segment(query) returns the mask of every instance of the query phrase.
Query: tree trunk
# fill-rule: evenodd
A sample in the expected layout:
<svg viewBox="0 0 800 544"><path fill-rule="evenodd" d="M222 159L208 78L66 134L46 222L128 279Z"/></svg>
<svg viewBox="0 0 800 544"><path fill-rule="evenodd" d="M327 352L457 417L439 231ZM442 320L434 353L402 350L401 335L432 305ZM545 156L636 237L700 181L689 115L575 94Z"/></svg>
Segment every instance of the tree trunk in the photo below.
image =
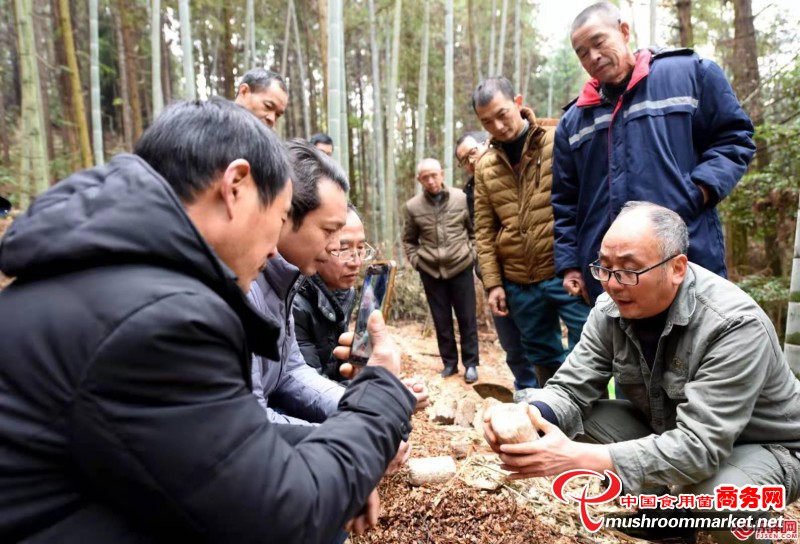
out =
<svg viewBox="0 0 800 544"><path fill-rule="evenodd" d="M92 123L93 139L94 161L95 165L104 165L104 153L100 97L99 56L98 15L98 4L99 0L89 0L90 36L90 76ZM125 54L124 49L120 51L120 56L124 58Z"/></svg>
<svg viewBox="0 0 800 544"><path fill-rule="evenodd" d="M59 0L53 0L52 5L54 17L59 23L59 29L53 37L58 42L55 48L56 62L58 69L58 79L59 93L61 100L63 121L61 125L61 133L68 159L70 170L75 171L82 169L81 151L75 112L72 100L72 94L69 65L66 55L65 31L61 24L61 13ZM5 125L1 128L5 133Z"/></svg>
<svg viewBox="0 0 800 544"><path fill-rule="evenodd" d="M424 2L424 8L422 38L422 43L418 89L417 130L415 156L415 167L423 160L425 151L427 111L427 95L429 44L429 21L430 17L429 2Z"/></svg>
<svg viewBox="0 0 800 544"><path fill-rule="evenodd" d="M340 60L340 75L339 79L340 91L339 97L340 101L340 139L341 143L337 143L337 147L341 148L340 153L341 165L350 178L351 177L350 166L351 161L349 139L350 139L349 128L349 102L347 90L347 81L345 35L344 27L343 6L344 0L337 0L337 18L339 22L338 49Z"/></svg>
<svg viewBox="0 0 800 544"><path fill-rule="evenodd" d="M287 9L285 23L285 29L282 47L281 70L281 75L285 78L288 72L287 67L289 47L291 35L291 0L287 4Z"/></svg>
<svg viewBox="0 0 800 544"><path fill-rule="evenodd" d="M453 112L454 98L453 94L454 80L454 73L453 50L454 46L453 27L453 0L445 0L445 80L444 147L444 176L446 186L452 186L453 182Z"/></svg>
<svg viewBox="0 0 800 544"><path fill-rule="evenodd" d="M197 96L195 80L194 65L193 42L191 36L191 21L189 0L180 0L179 5L181 38L183 58L184 93L187 100L195 100ZM249 0L248 4L252 5L252 0Z"/></svg>
<svg viewBox="0 0 800 544"><path fill-rule="evenodd" d="M395 216L397 209L397 199L395 163L397 152L395 143L397 117L396 106L396 91L398 87L401 24L402 18L402 0L395 0L395 7L390 78L389 79L387 95L388 120L387 125L387 160L385 216L388 228L389 254L391 259L396 256L396 229Z"/></svg>
<svg viewBox="0 0 800 544"><path fill-rule="evenodd" d="M38 62L36 58L36 44L33 19L34 15L32 0L15 0L16 18L20 67L22 106L22 141L26 143L21 148L20 178L30 183L30 189L21 191L19 202L22 209L27 207L31 197L48 189L50 181L49 160L47 153L45 133L45 122L43 111Z"/></svg>
<svg viewBox="0 0 800 544"><path fill-rule="evenodd" d="M796 227L793 256L788 309L785 333L785 342L784 351L787 362L796 376L800 376L800 220L797 220ZM800 202L797 209L800 210Z"/></svg>
<svg viewBox="0 0 800 544"><path fill-rule="evenodd" d="M496 76L504 76L505 39L507 31L508 0L503 0L501 13L500 30L498 40L499 41L498 45L496 63Z"/></svg>
<svg viewBox="0 0 800 544"><path fill-rule="evenodd" d="M79 136L81 161L83 168L89 168L93 165L91 148L89 137L79 71L73 37L69 4L68 0L59 0L58 2L63 44L69 72L71 113L74 117L70 120L77 128Z"/></svg>
<svg viewBox="0 0 800 544"><path fill-rule="evenodd" d="M233 72L234 66L234 48L232 42L232 35L230 5L224 4L222 10L223 34L222 52L219 56L220 63L218 77L222 80L222 96L230 100L234 100L236 92Z"/></svg>
<svg viewBox="0 0 800 544"><path fill-rule="evenodd" d="M676 0L676 5L678 18L679 32L680 47L694 47L693 29L691 15L692 9L691 0Z"/></svg>
<svg viewBox="0 0 800 544"><path fill-rule="evenodd" d="M497 0L492 0L491 9L491 13L490 20L491 18L490 37L490 44L488 72L488 77L493 77L497 75L496 62L496 53L495 49L496 37L496 10L497 12L496 4Z"/></svg>
<svg viewBox="0 0 800 544"><path fill-rule="evenodd" d="M658 0L650 0L650 15L649 19L650 27L650 33L649 37L650 45L656 45L658 40L656 35L657 31L657 4Z"/></svg>
<svg viewBox="0 0 800 544"><path fill-rule="evenodd" d="M152 111L151 122L159 115L163 109L163 93L161 77L161 19L160 0L152 0L151 13L151 75L152 97Z"/></svg>
<svg viewBox="0 0 800 544"><path fill-rule="evenodd" d="M122 31L121 18L120 14L114 14L114 23L117 43L120 80L119 89L120 87L122 117L123 139L125 149L129 151L132 150L133 142L133 138L132 134L133 130L132 111L130 99L128 76L125 49Z"/></svg>
<svg viewBox="0 0 800 544"><path fill-rule="evenodd" d="M43 0L31 0L33 19L33 33L36 38L36 51L35 55L38 65L41 102L47 152L47 157L56 157L51 108L51 96L49 83L52 78L50 68L53 64L51 60L54 55L52 54L48 37L53 35L53 30L50 26L51 18L49 13L42 13L49 11L49 5L43 5ZM51 176L50 183L55 183L56 179Z"/></svg>
<svg viewBox="0 0 800 544"><path fill-rule="evenodd" d="M295 48L300 76L299 84L301 96L301 102L303 121L304 138L308 139L311 134L309 108L309 98L305 90L306 78L305 66L300 39L299 28L295 3L294 0L289 0L289 8L292 19L295 42Z"/></svg>
<svg viewBox="0 0 800 544"><path fill-rule="evenodd" d="M138 82L138 63L135 51L132 29L131 18L133 14L126 8L126 4L124 0L118 0L118 6L122 27L124 46L124 53L126 57L125 64L127 71L127 78L129 86L129 90L133 127L132 134L134 143L138 140L143 131L142 108Z"/></svg>
<svg viewBox="0 0 800 544"><path fill-rule="evenodd" d="M514 27L514 69L513 82L514 92L521 93L522 89L521 56L520 31L521 29L521 0L516 0L515 4Z"/></svg>
<svg viewBox="0 0 800 544"><path fill-rule="evenodd" d="M323 77L323 92L322 96L327 97L328 90L327 87L329 79L328 52L328 46L329 42L328 31L329 26L328 17L328 4L329 0L317 0L318 13L319 19L319 34L320 38L319 42ZM327 109L327 101L322 101L324 109ZM326 111L323 117L330 113Z"/></svg>
<svg viewBox="0 0 800 544"><path fill-rule="evenodd" d="M161 78L164 102L164 104L169 104L172 100L172 70L170 48L170 43L168 43L166 39L161 39ZM166 14L162 13L161 24L162 30L166 21Z"/></svg>
<svg viewBox="0 0 800 544"><path fill-rule="evenodd" d="M378 213L378 203L381 202L385 206L388 200L385 196L386 189L385 176L384 129L382 112L384 107L381 98L381 91L382 81L380 75L380 52L376 35L376 28L374 0L368 0L371 51L372 73L373 107L373 136L375 147L375 156L376 172L375 181L377 190L373 192L372 209L374 219L379 227L378 236L375 238L376 242L385 242L387 238L387 229L385 213Z"/></svg>
<svg viewBox="0 0 800 544"><path fill-rule="evenodd" d="M328 27L327 31L328 41L328 58L327 62L328 74L328 82L327 86L328 92L327 101L328 107L327 132L334 142L333 158L341 164L341 101L340 97L341 87L339 79L341 75L340 63L341 61L339 48L340 42L338 35L341 21L338 17L339 12L338 5L339 0L328 0L327 15Z"/></svg>
<svg viewBox="0 0 800 544"><path fill-rule="evenodd" d="M247 0L246 5L246 18L245 37L246 55L245 62L246 66L245 70L248 70L256 66L256 50L255 27L254 0ZM189 0L181 0L187 2Z"/></svg>

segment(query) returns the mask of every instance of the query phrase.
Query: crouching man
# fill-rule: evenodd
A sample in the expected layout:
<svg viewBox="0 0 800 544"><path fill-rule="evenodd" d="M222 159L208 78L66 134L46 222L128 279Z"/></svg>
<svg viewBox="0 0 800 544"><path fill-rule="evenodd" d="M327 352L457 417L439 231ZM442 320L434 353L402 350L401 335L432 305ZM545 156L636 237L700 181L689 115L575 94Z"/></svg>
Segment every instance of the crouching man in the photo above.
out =
<svg viewBox="0 0 800 544"><path fill-rule="evenodd" d="M718 485L784 485L787 504L800 496L800 385L784 359L774 327L759 306L734 284L687 260L688 229L676 212L648 203L628 202L603 238L598 260L590 265L590 272L605 288L586 324L582 338L555 377L542 389L527 389L517 393L517 400L532 403L531 418L544 435L541 440L517 445L498 445L490 425L486 424L487 439L516 477L554 476L570 469L611 470L620 476L624 493L637 494L670 487L673 493L712 494ZM599 400L611 375L629 400ZM718 541L737 541L726 531L717 534Z"/></svg>

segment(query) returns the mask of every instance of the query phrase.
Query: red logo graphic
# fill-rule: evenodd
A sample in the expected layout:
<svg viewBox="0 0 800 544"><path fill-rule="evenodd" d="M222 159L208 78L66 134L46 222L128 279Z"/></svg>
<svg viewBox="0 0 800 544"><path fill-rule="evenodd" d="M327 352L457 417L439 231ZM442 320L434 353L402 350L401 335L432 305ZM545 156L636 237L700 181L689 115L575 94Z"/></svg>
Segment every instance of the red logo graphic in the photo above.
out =
<svg viewBox="0 0 800 544"><path fill-rule="evenodd" d="M585 484L580 496L564 493L564 488L568 482L574 478L584 476L592 476L603 479L603 475L595 471L589 470L570 470L559 475L553 482L551 490L554 496L564 504L569 504L570 500L580 503L580 512L581 522L587 530L593 533L602 528L604 521L602 517L598 522L589 516L587 504L600 504L612 501L620 495L622 488L621 478L613 472L608 470L604 471L605 476L610 482L608 489L600 495L592 497L587 496L589 485Z"/></svg>
<svg viewBox="0 0 800 544"><path fill-rule="evenodd" d="M739 540L742 541L746 540L755 533L755 529L751 528L737 528L731 530L732 534Z"/></svg>

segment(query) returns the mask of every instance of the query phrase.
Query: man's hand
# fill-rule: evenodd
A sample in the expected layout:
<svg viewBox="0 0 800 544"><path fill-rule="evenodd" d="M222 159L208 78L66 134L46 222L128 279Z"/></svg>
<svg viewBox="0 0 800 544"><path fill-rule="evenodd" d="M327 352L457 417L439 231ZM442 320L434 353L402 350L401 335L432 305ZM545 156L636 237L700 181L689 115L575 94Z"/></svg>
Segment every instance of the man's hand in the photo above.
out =
<svg viewBox="0 0 800 544"><path fill-rule="evenodd" d="M508 316L508 310L506 300L506 295L503 286L495 286L489 290L488 297L488 302L492 313L496 316Z"/></svg>
<svg viewBox="0 0 800 544"><path fill-rule="evenodd" d="M377 490L373 490L368 497L366 503L360 512L352 519L345 524L344 531L358 535L363 534L366 530L377 525L380 509L380 500Z"/></svg>
<svg viewBox="0 0 800 544"><path fill-rule="evenodd" d="M501 468L511 472L509 479L519 479L557 475L565 471L575 469L588 469L600 472L614 469L607 447L603 445L579 443L568 439L560 429L543 418L536 407L528 405L528 414L535 428L544 433L540 439L533 442L517 444L498 444L490 425L491 414L484 415L484 431L487 441L493 450L499 453L502 463Z"/></svg>
<svg viewBox="0 0 800 544"><path fill-rule="evenodd" d="M401 364L399 352L386 326L380 310L374 310L368 319L367 328L372 345L372 352L367 365L384 367L396 376L400 373ZM344 360L349 359L350 351L354 335L351 331L341 335L339 339L340 344L333 352L334 357ZM358 373L351 363L344 363L340 368L340 373L347 378L352 378Z"/></svg>
<svg viewBox="0 0 800 544"><path fill-rule="evenodd" d="M589 299L584 280L583 281L582 273L577 269L570 269L565 272L562 284L564 288L570 296L581 296L588 305L589 303Z"/></svg>
<svg viewBox="0 0 800 544"><path fill-rule="evenodd" d="M426 385L419 376L413 376L415 377L406 378L402 380L403 383L415 397L417 401L415 412L419 411L425 408L429 405L429 393Z"/></svg>
<svg viewBox="0 0 800 544"><path fill-rule="evenodd" d="M697 186L701 192L703 197L703 205L706 206L709 200L709 191L707 187L705 185L701 184L697 184Z"/></svg>
<svg viewBox="0 0 800 544"><path fill-rule="evenodd" d="M412 448L410 442L402 441L401 442L396 455L391 461L384 474L386 476L395 474L401 467L407 463L410 457Z"/></svg>

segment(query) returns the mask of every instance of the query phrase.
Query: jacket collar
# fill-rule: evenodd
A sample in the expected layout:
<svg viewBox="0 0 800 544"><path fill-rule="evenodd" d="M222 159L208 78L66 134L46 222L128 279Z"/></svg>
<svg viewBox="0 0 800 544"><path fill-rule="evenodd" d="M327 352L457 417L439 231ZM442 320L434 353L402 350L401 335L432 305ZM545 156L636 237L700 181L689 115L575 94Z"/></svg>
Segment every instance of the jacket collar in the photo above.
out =
<svg viewBox="0 0 800 544"><path fill-rule="evenodd" d="M674 325L683 326L687 325L696 307L696 277L693 268L694 265L689 264L684 278L669 309L665 330L669 330ZM612 318L619 318L626 327L632 321L621 317L618 306L613 301L605 292L598 299L596 304L598 311L602 312Z"/></svg>
<svg viewBox="0 0 800 544"><path fill-rule="evenodd" d="M442 189L442 191L437 194L441 194L441 203L445 202L449 199L450 191L449 187L445 184ZM425 190L424 189L422 193L425 199L432 204L436 204L436 202L433 195L432 195Z"/></svg>
<svg viewBox="0 0 800 544"><path fill-rule="evenodd" d="M280 299L285 301L294 287L302 277L298 268L287 261L278 253L268 261L265 269L263 275L271 288L277 294Z"/></svg>
<svg viewBox="0 0 800 544"><path fill-rule="evenodd" d="M643 49L634 53L636 60L632 74L629 82L626 91L631 89L643 79L649 75L649 70L652 57L652 53L650 49ZM600 105L602 101L600 94L601 83L596 79L592 77L585 85L576 103L577 107L587 107Z"/></svg>
<svg viewBox="0 0 800 544"><path fill-rule="evenodd" d="M522 106L524 107L520 107L520 116L529 122L528 132L526 136L526 143L525 148L529 147L531 139L534 137L538 137L544 130L538 123L534 112L531 108ZM501 149L502 142L492 137L489 142L490 148Z"/></svg>

